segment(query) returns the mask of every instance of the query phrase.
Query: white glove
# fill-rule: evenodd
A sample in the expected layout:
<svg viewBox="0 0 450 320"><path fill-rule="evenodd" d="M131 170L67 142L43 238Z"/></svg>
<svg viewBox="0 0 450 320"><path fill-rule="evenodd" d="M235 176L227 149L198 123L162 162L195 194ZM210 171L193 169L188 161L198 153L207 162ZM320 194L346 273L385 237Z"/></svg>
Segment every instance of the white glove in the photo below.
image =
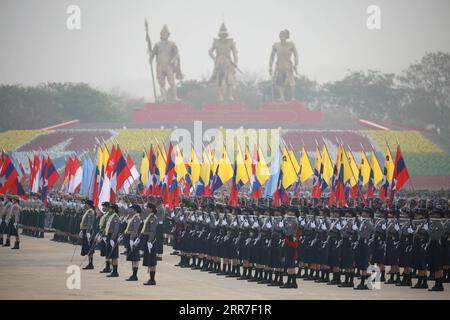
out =
<svg viewBox="0 0 450 320"><path fill-rule="evenodd" d="M322 224L321 229L323 230L327 230L326 225L324 224Z"/></svg>
<svg viewBox="0 0 450 320"><path fill-rule="evenodd" d="M115 244L113 240L110 240L110 243L111 247L114 247L114 243Z"/></svg>
<svg viewBox="0 0 450 320"><path fill-rule="evenodd" d="M183 221L184 220L184 216L181 216L180 219L180 221Z"/></svg>
<svg viewBox="0 0 450 320"><path fill-rule="evenodd" d="M423 227L423 229L427 231L428 229L428 224L425 224Z"/></svg>
<svg viewBox="0 0 450 320"><path fill-rule="evenodd" d="M151 242L147 242L147 247L149 252L150 252L153 246Z"/></svg>
<svg viewBox="0 0 450 320"><path fill-rule="evenodd" d="M174 212L171 213L171 218L174 218L175 216Z"/></svg>
<svg viewBox="0 0 450 320"><path fill-rule="evenodd" d="M246 229L249 225L248 221L246 219L243 224L243 225Z"/></svg>
<svg viewBox="0 0 450 320"><path fill-rule="evenodd" d="M300 224L302 226L306 225L305 224L305 221L303 219Z"/></svg>
<svg viewBox="0 0 450 320"><path fill-rule="evenodd" d="M90 241L91 237L91 234L89 233L86 234L87 236L88 241Z"/></svg>
<svg viewBox="0 0 450 320"><path fill-rule="evenodd" d="M129 240L129 246L132 247L134 246L134 241L133 240Z"/></svg>
<svg viewBox="0 0 450 320"><path fill-rule="evenodd" d="M284 222L282 221L280 221L279 226L279 228L283 228L284 226Z"/></svg>
<svg viewBox="0 0 450 320"><path fill-rule="evenodd" d="M407 230L408 233L410 234L414 233L414 231L410 225Z"/></svg>
<svg viewBox="0 0 450 320"><path fill-rule="evenodd" d="M341 230L341 228L342 228L340 224L337 224L336 227L337 230Z"/></svg>
<svg viewBox="0 0 450 320"><path fill-rule="evenodd" d="M104 241L106 243L107 238L106 237L102 237L102 241Z"/></svg>
<svg viewBox="0 0 450 320"><path fill-rule="evenodd" d="M252 226L252 228L257 228L259 225L257 221L256 220Z"/></svg>
<svg viewBox="0 0 450 320"><path fill-rule="evenodd" d="M394 229L397 231L401 230L400 229L399 225L397 224L395 224Z"/></svg>
<svg viewBox="0 0 450 320"><path fill-rule="evenodd" d="M352 230L356 231L357 229L358 231L358 228L356 224L353 224L352 226Z"/></svg>
<svg viewBox="0 0 450 320"><path fill-rule="evenodd" d="M79 233L79 238L83 238L83 233L81 230Z"/></svg>
<svg viewBox="0 0 450 320"><path fill-rule="evenodd" d="M312 222L310 226L312 227L310 228L315 228L316 226L314 222Z"/></svg>
<svg viewBox="0 0 450 320"><path fill-rule="evenodd" d="M219 222L217 219L214 224L216 226L218 226Z"/></svg>
<svg viewBox="0 0 450 320"><path fill-rule="evenodd" d="M209 224L210 223L210 219L208 216L206 219L206 223Z"/></svg>
<svg viewBox="0 0 450 320"><path fill-rule="evenodd" d="M223 220L222 222L222 226L226 226L227 224L226 220Z"/></svg>
<svg viewBox="0 0 450 320"><path fill-rule="evenodd" d="M272 228L272 223L271 225L270 220L266 225L267 228L270 229Z"/></svg>
<svg viewBox="0 0 450 320"><path fill-rule="evenodd" d="M118 242L119 242L123 239L123 235L120 235L118 238Z"/></svg>
<svg viewBox="0 0 450 320"><path fill-rule="evenodd" d="M386 230L386 224L382 224L382 230Z"/></svg>
<svg viewBox="0 0 450 320"><path fill-rule="evenodd" d="M17 223L14 223L14 228L18 229L17 228Z"/></svg>
<svg viewBox="0 0 450 320"><path fill-rule="evenodd" d="M140 238L136 238L134 242L134 246L137 246L140 242Z"/></svg>
<svg viewBox="0 0 450 320"><path fill-rule="evenodd" d="M235 220L232 225L236 227L237 225L237 221Z"/></svg>
<svg viewBox="0 0 450 320"><path fill-rule="evenodd" d="M345 226L347 223L347 221L345 220L342 221L342 226Z"/></svg>

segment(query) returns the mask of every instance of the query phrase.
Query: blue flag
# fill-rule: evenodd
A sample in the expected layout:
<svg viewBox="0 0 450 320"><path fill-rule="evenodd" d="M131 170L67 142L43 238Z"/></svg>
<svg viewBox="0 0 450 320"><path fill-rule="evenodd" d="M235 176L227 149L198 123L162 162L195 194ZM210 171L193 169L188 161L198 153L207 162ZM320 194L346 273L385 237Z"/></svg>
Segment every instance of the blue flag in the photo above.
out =
<svg viewBox="0 0 450 320"><path fill-rule="evenodd" d="M279 179L281 163L281 154L279 148L278 149L277 153L272 162L270 169L270 176L267 182L266 187L264 193L264 197L266 198L270 197L274 194L277 189Z"/></svg>

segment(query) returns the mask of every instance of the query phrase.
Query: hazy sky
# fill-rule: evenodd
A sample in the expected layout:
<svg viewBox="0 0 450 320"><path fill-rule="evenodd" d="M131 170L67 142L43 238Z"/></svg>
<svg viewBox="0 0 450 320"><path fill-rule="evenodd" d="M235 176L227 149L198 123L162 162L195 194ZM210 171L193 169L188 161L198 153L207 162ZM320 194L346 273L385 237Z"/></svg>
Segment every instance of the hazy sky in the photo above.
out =
<svg viewBox="0 0 450 320"><path fill-rule="evenodd" d="M278 32L283 29L289 29L292 41L296 43L300 58L299 71L312 79L322 82L339 79L350 70L374 69L386 72L399 72L428 52L440 50L450 52L449 32L450 28L450 0L307 0L136 0L0 0L0 83L20 83L28 85L49 81L82 81L107 90L115 87L138 96L152 97L152 92L144 29L144 17L149 19L152 42L159 40L159 32L165 22L171 31L171 39L177 43L181 54L182 72L189 78L209 77L213 66L207 52L224 18L230 34L235 39L239 53L239 66L249 77L257 75L268 77L268 60L272 43L278 40ZM67 15L66 10L71 3L81 8L81 30L68 30L66 26ZM367 15L366 10L369 5L378 5L381 9L381 30L368 30L366 26Z"/></svg>

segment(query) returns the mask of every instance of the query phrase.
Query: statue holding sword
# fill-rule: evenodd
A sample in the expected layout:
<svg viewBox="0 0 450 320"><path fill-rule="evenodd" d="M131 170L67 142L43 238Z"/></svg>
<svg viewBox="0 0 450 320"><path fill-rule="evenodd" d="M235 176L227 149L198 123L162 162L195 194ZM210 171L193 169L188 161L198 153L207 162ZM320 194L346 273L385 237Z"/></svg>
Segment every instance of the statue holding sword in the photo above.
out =
<svg viewBox="0 0 450 320"><path fill-rule="evenodd" d="M213 43L209 51L209 55L214 62L214 69L211 77L210 82L218 86L218 100L222 102L226 99L230 101L234 101L233 92L236 82L236 70L240 71L237 66L238 60L238 54L234 40L232 38L228 38L228 30L223 22L218 33L218 38L214 39Z"/></svg>
<svg viewBox="0 0 450 320"><path fill-rule="evenodd" d="M290 88L290 100L295 101L295 90L296 86L295 75L297 75L298 57L298 53L295 45L293 42L287 41L289 38L289 30L284 30L280 32L279 37L280 41L273 44L269 62L269 73L272 77L272 86L278 87L279 93L279 101L285 101L285 90L287 84ZM275 65L275 72L272 68L276 55L277 59Z"/></svg>

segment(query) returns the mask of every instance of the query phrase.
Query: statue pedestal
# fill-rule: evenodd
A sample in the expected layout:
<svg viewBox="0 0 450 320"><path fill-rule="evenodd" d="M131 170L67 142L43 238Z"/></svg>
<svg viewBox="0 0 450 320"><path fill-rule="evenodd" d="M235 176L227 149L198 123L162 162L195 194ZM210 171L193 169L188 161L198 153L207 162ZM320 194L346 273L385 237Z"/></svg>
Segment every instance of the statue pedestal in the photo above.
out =
<svg viewBox="0 0 450 320"><path fill-rule="evenodd" d="M321 123L323 119L323 114L319 111L314 111L307 108L300 102L272 102L264 103L256 110L248 108L245 104L237 102L209 103L205 103L201 110L195 110L190 105L180 102L176 103L147 103L144 108L135 110L133 114L133 118L136 123L171 124L192 122L197 120L207 122L224 124L228 123L233 124L259 124L263 123L272 124L313 124Z"/></svg>

